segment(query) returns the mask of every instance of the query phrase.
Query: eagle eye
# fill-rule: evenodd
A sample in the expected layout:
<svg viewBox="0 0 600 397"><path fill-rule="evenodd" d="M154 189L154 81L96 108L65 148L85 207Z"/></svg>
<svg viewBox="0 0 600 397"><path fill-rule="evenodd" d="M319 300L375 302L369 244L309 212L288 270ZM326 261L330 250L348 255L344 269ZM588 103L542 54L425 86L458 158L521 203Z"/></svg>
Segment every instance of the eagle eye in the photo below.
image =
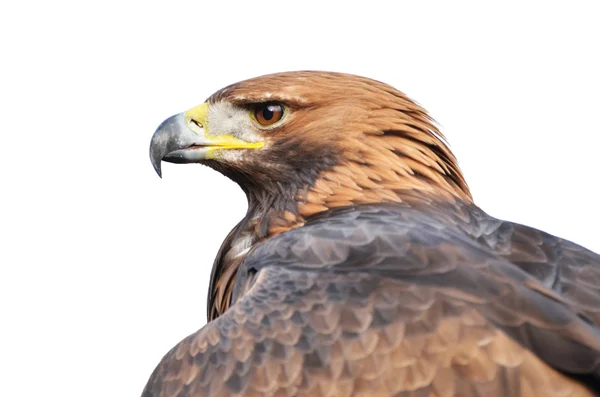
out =
<svg viewBox="0 0 600 397"><path fill-rule="evenodd" d="M284 108L281 104L275 103L266 103L264 104L260 104L253 109L253 118L262 126L270 126L281 120L284 114Z"/></svg>

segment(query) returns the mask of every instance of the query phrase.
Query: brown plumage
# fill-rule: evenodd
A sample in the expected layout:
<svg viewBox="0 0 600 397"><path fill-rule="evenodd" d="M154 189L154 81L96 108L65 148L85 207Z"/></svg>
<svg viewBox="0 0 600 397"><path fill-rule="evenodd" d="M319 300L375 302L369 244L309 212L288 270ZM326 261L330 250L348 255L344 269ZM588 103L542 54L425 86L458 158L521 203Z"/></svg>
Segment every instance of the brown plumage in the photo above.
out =
<svg viewBox="0 0 600 397"><path fill-rule="evenodd" d="M307 217L326 210L351 205L395 201L449 200L457 198L464 202L472 202L471 195L454 156L444 141L443 137L425 110L389 85L362 77L333 73L295 72L275 74L252 79L229 86L214 94L208 100L209 104L224 101L241 106L268 101L281 101L293 109L293 118L280 128L269 132L269 152L267 156L259 154L258 162L248 158L239 170L237 164L207 163L239 183L248 195L250 207L244 229L240 224L226 240L215 265L209 301L209 319L214 319L229 307L235 270L243 258L227 258L227 250L235 233L251 233L256 242L303 224ZM273 163L272 167L258 166L266 156ZM261 220L258 224L246 222L248 218Z"/></svg>
<svg viewBox="0 0 600 397"><path fill-rule="evenodd" d="M226 238L214 264L209 295L209 324L171 350L153 373L143 397L158 396L588 396L600 395L600 257L577 245L525 226L494 219L476 207L453 154L426 112L400 92L383 83L356 76L319 72L290 72L260 77L226 87L209 98L209 108L223 103L251 111L263 103L283 103L287 117L272 129L256 130L265 144L260 150L238 149L240 156L220 157L201 161L238 182L249 198L248 214Z"/></svg>

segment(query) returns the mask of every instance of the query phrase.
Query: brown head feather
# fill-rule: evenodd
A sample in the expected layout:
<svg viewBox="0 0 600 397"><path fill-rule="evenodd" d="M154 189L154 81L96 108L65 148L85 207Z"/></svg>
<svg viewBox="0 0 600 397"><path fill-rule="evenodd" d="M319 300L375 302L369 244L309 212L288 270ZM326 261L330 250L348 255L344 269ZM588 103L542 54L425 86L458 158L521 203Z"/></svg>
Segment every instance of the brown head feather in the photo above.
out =
<svg viewBox="0 0 600 397"><path fill-rule="evenodd" d="M285 104L289 111L288 117L281 126L264 133L266 148L246 154L243 163L234 164L211 161L207 163L238 183L248 196L249 208L247 216L225 242L214 268L209 296L209 316L212 320L230 306L231 289L237 268L243 259L232 246L244 235L252 245L289 229L303 225L306 218L328 209L357 204L384 202L402 202L412 205L434 201L457 201L472 203L472 197L455 158L435 124L423 108L389 85L363 77L329 72L288 72L254 78L224 88L209 98L210 103L225 101L240 106L275 101Z"/></svg>

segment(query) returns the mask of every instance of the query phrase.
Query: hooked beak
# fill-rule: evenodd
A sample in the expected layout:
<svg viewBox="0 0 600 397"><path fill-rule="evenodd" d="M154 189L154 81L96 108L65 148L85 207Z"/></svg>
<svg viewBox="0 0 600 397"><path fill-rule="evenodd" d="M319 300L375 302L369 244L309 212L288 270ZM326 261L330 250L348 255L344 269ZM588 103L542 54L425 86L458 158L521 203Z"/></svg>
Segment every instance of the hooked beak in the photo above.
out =
<svg viewBox="0 0 600 397"><path fill-rule="evenodd" d="M206 153L204 146L207 142L203 137L191 131L185 124L184 115L180 113L165 120L157 129L152 138L150 146L150 158L153 166L158 175L162 177L161 170L161 160L177 163L187 163L199 161L205 158ZM195 146L200 150L187 150Z"/></svg>
<svg viewBox="0 0 600 397"><path fill-rule="evenodd" d="M165 120L156 130L151 140L150 149L150 158L153 166L158 175L162 178L161 169L161 161L176 163L195 163L214 158L215 150L232 149L240 149L259 148L264 146L264 142L246 142L229 134L217 135L209 135L207 122L208 108L208 102L182 113L175 115Z"/></svg>

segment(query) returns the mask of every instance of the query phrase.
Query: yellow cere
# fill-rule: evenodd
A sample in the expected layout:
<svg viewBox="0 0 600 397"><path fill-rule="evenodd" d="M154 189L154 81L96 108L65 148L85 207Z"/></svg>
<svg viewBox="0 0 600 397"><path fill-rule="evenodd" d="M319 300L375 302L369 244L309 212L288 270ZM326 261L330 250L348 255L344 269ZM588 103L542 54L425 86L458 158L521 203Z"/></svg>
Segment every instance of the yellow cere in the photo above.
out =
<svg viewBox="0 0 600 397"><path fill-rule="evenodd" d="M185 112L184 115L186 123L189 123L192 119L199 123L203 127L206 132L208 128L207 123L208 113L208 109L209 105L205 101L205 103L190 109Z"/></svg>
<svg viewBox="0 0 600 397"><path fill-rule="evenodd" d="M253 148L256 149L264 147L264 142L247 142L239 139L230 134L223 134L215 136L209 135L207 121L209 104L205 102L205 103L190 109L185 112L184 115L185 120L188 126L192 119L203 127L204 137L211 145L209 146L215 146L210 150L211 158L214 150L227 149L249 149Z"/></svg>

